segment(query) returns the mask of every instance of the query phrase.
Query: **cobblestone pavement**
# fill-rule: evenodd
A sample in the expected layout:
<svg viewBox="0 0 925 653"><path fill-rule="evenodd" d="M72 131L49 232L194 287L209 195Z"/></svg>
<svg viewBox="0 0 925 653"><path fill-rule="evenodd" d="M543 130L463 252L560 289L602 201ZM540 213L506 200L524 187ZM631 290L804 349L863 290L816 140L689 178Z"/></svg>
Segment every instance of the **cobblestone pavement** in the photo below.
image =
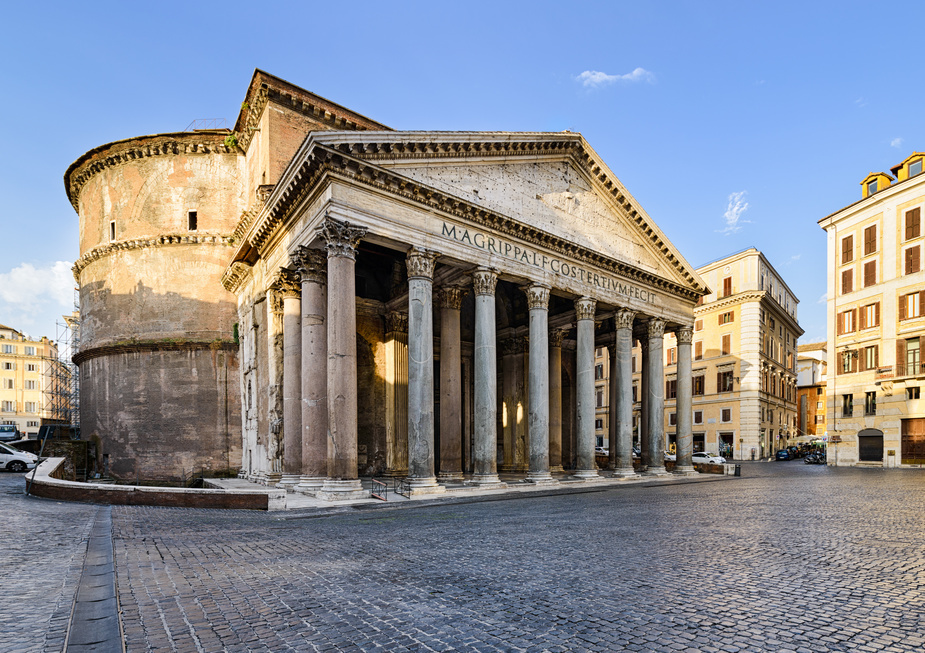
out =
<svg viewBox="0 0 925 653"><path fill-rule="evenodd" d="M24 474L0 471L0 602L0 649L5 653L44 651L60 651L63 645L69 617L86 551L89 529L98 510L97 506L63 503L27 497L24 492Z"/></svg>
<svg viewBox="0 0 925 653"><path fill-rule="evenodd" d="M623 487L590 493L451 505L359 511L308 519L282 514L114 506L112 510L118 591L128 651L785 651L923 651L925 637L925 470L830 469L795 462L743 464L743 477L696 484ZM88 525L96 509L79 506ZM65 536L48 525L50 539Z"/></svg>

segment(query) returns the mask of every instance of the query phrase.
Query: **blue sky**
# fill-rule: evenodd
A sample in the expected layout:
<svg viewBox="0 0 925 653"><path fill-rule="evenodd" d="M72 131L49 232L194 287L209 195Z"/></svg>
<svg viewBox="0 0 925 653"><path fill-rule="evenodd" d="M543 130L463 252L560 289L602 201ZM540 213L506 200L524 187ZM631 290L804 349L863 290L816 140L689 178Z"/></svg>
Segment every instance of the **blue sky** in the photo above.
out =
<svg viewBox="0 0 925 653"><path fill-rule="evenodd" d="M860 198L860 181L871 171L887 170L917 149L925 150L922 79L917 46L925 12L923 3L801 2L503 2L491 2L213 3L18 3L5 8L6 34L1 44L7 95L0 112L5 130L0 185L4 202L0 220L0 322L34 335L55 337L58 317L71 309L73 281L69 268L78 254L78 219L65 196L62 177L68 165L92 147L131 136L183 130L193 119L226 118L232 125L254 68L260 68L400 130L580 131L694 267L752 246L762 250L797 295L804 342L825 340L825 236L816 221Z"/></svg>

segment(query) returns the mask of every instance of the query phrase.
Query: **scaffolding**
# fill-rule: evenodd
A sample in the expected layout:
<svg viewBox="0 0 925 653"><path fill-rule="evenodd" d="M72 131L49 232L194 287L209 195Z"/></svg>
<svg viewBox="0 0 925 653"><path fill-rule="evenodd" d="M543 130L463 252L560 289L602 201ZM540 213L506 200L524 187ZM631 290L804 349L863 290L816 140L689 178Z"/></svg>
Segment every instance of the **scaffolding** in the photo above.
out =
<svg viewBox="0 0 925 653"><path fill-rule="evenodd" d="M79 377L77 367L72 359L79 349L80 331L80 318L77 295L75 289L75 303L71 314L62 316L62 321L56 323L57 330L55 348L49 348L45 362L44 423L68 425L79 428L80 423L79 402Z"/></svg>

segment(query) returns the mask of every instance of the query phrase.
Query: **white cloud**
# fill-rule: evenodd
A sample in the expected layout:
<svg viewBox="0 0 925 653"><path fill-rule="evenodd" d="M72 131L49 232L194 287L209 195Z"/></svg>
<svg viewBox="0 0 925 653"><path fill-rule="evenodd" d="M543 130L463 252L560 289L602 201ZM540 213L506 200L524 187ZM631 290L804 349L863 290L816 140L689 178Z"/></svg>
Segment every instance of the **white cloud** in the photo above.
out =
<svg viewBox="0 0 925 653"><path fill-rule="evenodd" d="M727 235L737 232L742 229L741 225L750 222L741 218L742 214L748 209L749 205L745 200L748 191L733 192L729 195L727 208L724 214L724 218L726 225L724 229L717 232Z"/></svg>
<svg viewBox="0 0 925 653"><path fill-rule="evenodd" d="M855 100L855 104L860 108L866 107L868 103L865 97L859 97L859 98Z"/></svg>
<svg viewBox="0 0 925 653"><path fill-rule="evenodd" d="M903 138L897 138L891 139L890 146L896 148L901 148L901 147L903 143Z"/></svg>
<svg viewBox="0 0 925 653"><path fill-rule="evenodd" d="M610 75L606 73L598 71L587 70L578 75L575 79L580 82L583 86L591 88L596 88L618 82L643 82L655 83L655 74L640 67L638 67L631 72L621 75Z"/></svg>
<svg viewBox="0 0 925 653"><path fill-rule="evenodd" d="M826 304L827 302L828 296L827 298L827 293L823 293L817 301L818 304Z"/></svg>
<svg viewBox="0 0 925 653"><path fill-rule="evenodd" d="M790 265L790 264L800 260L801 256L801 254L795 254L797 255L793 255L786 261L785 265Z"/></svg>
<svg viewBox="0 0 925 653"><path fill-rule="evenodd" d="M73 305L75 283L71 270L71 262L59 261L47 267L36 267L30 263L24 263L6 272L0 272L0 321L8 326L21 330L37 327L43 332L39 335L54 336L54 316L70 312Z"/></svg>

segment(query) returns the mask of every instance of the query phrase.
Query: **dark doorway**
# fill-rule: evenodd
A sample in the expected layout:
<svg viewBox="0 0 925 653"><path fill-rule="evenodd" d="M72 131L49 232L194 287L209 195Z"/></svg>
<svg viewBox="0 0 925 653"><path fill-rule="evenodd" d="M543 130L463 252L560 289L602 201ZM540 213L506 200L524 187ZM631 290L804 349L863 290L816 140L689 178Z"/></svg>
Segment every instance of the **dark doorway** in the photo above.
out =
<svg viewBox="0 0 925 653"><path fill-rule="evenodd" d="M859 460L862 462L882 462L883 458L883 436L882 432L876 429L864 429L858 433L859 453Z"/></svg>
<svg viewBox="0 0 925 653"><path fill-rule="evenodd" d="M901 464L925 464L925 418L902 419Z"/></svg>

